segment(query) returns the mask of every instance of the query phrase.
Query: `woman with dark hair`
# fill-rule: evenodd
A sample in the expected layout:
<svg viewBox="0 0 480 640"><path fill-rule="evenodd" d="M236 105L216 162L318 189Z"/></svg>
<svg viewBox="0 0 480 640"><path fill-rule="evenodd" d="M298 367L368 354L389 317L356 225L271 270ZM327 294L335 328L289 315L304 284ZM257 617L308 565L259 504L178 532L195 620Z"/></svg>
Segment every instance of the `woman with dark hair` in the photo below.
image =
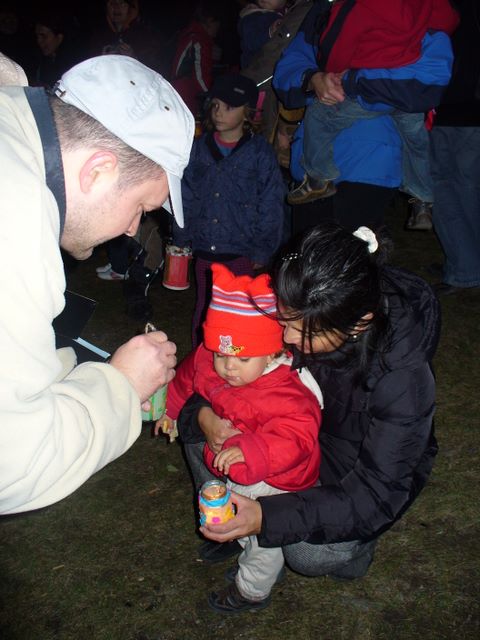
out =
<svg viewBox="0 0 480 640"><path fill-rule="evenodd" d="M416 275L384 264L384 252L372 230L362 227L352 234L334 223L324 223L295 238L276 259L271 274L273 288L277 296L279 319L284 328L284 341L292 349L295 368L308 367L323 392L325 404L320 439L322 458L320 469L320 486L294 493L251 500L235 495L238 513L228 524L203 526L200 531L214 542L223 543L256 533L260 547L282 546L286 561L293 570L309 576L327 575L349 579L365 575L372 560L378 537L395 523L412 503L427 481L437 449L432 426L435 386L431 363L439 337L439 305L429 286ZM197 397L184 414L184 421L191 427L195 424L200 427L211 449L218 452L231 433L207 405ZM237 552L236 543L220 544L206 542L201 553L205 560L215 561ZM185 450L195 478L195 445L193 435Z"/></svg>
<svg viewBox="0 0 480 640"><path fill-rule="evenodd" d="M83 53L77 32L71 21L66 15L52 10L37 14L35 25L35 36L38 47L38 61L34 76L30 80L32 85L41 86L52 88L62 75L66 71L83 59Z"/></svg>

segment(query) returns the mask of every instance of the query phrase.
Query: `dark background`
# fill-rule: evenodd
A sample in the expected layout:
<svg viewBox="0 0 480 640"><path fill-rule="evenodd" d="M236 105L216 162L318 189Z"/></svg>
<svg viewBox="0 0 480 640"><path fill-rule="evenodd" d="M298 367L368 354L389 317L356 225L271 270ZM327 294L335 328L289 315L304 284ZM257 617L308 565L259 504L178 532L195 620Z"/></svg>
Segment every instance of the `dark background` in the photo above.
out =
<svg viewBox="0 0 480 640"><path fill-rule="evenodd" d="M13 2L0 2L0 5L7 5L14 6L19 12L22 19L26 22L31 21L37 10L44 7L55 8L62 12L77 16L81 23L87 26L103 15L104 5L103 0L71 0L67 2L59 0L42 1L28 0L17 0ZM140 13L146 21L151 21L162 32L167 32L171 29L178 28L188 22L197 0L174 0L170 1L152 0L140 0ZM218 0L218 4L223 8L227 20L231 20L237 16L242 3L235 0Z"/></svg>
<svg viewBox="0 0 480 640"><path fill-rule="evenodd" d="M28 51L28 55L17 56L19 62L30 71L30 59L33 65L38 53L34 32L36 17L52 10L67 18L67 24L79 43L88 42L89 34L94 26L104 22L104 0L71 0L67 2L60 0L0 0L0 7L12 7L16 12L20 20L20 29ZM141 18L157 35L167 58L171 57L176 41L176 35L191 19L197 0L173 0L169 1L151 0L139 0ZM222 25L216 41L222 53L220 64L225 67L232 68L238 67L240 52L239 40L236 29L239 11L243 3L239 0L207 0L220 6L222 17ZM8 54L14 57L10 51L3 51Z"/></svg>

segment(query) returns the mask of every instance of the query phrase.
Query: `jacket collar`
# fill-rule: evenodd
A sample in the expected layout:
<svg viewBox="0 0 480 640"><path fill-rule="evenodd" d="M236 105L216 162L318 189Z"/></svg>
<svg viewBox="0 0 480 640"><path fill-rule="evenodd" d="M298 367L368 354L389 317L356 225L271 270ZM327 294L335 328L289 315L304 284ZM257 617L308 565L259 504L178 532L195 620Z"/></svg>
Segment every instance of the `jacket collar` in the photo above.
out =
<svg viewBox="0 0 480 640"><path fill-rule="evenodd" d="M216 162L225 159L218 147L214 139L214 136L212 132L208 132L206 136L206 144ZM251 139L253 134L250 131L242 136L232 151L232 155L236 153Z"/></svg>

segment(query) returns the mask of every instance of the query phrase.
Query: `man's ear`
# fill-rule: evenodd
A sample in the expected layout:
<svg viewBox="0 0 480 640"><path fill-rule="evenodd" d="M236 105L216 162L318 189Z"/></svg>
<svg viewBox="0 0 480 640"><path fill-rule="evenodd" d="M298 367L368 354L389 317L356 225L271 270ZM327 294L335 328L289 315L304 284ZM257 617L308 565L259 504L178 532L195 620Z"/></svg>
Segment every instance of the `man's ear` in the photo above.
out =
<svg viewBox="0 0 480 640"><path fill-rule="evenodd" d="M115 154L109 151L97 151L87 158L82 166L79 175L81 193L87 194L101 182L108 184L116 180L117 176L118 163Z"/></svg>

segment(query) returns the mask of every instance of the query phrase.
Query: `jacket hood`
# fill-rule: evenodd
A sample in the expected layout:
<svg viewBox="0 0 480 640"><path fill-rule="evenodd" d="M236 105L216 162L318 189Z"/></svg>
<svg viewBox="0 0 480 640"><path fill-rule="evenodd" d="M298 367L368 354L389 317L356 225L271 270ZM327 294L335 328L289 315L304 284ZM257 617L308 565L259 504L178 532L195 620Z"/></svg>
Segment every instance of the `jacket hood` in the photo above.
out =
<svg viewBox="0 0 480 640"><path fill-rule="evenodd" d="M389 350L384 354L384 363L388 369L407 368L413 369L425 362L431 362L435 353L438 343L440 334L440 305L432 289L422 278L399 268L385 267L383 280L386 305L386 311L391 331Z"/></svg>

